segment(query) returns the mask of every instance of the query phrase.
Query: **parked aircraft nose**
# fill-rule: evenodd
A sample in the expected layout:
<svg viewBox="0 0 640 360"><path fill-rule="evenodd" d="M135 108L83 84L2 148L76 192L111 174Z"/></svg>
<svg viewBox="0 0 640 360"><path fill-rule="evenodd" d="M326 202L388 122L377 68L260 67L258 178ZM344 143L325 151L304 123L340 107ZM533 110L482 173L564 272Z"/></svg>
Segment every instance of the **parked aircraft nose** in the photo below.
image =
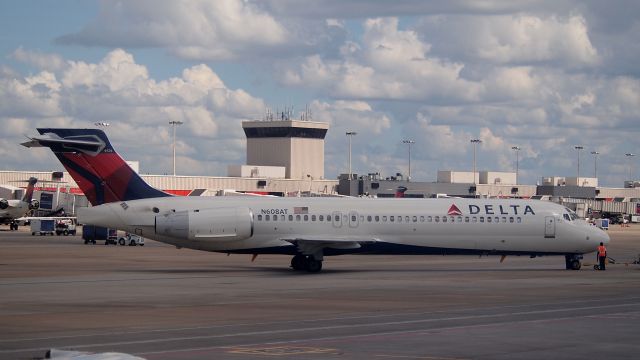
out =
<svg viewBox="0 0 640 360"><path fill-rule="evenodd" d="M610 238L607 232L597 227L593 226L592 229L591 239L593 239L597 246L601 243L602 243L607 246L610 241Z"/></svg>

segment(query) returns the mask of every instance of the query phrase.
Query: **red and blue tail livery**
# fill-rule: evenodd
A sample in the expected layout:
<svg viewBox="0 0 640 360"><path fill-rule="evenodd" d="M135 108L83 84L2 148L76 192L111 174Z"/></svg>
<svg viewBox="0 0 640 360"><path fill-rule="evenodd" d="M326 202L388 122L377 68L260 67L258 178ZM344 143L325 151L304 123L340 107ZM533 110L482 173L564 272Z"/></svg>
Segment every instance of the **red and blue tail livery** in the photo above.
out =
<svg viewBox="0 0 640 360"><path fill-rule="evenodd" d="M29 141L21 145L28 147L49 147L60 161L93 205L97 205L119 201L125 201L149 198L166 197L171 195L156 189L147 184L118 154L113 148L104 132L99 129L38 128L39 136L32 137Z"/></svg>

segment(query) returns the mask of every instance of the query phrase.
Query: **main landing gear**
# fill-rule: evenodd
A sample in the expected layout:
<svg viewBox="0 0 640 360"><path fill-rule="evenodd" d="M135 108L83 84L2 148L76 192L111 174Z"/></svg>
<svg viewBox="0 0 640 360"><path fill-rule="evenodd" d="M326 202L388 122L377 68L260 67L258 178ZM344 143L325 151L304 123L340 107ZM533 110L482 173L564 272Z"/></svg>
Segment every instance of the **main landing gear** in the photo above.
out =
<svg viewBox="0 0 640 360"><path fill-rule="evenodd" d="M565 255L565 265L567 270L580 270L582 264L581 263L582 255Z"/></svg>
<svg viewBox="0 0 640 360"><path fill-rule="evenodd" d="M316 273L321 271L322 267L322 260L318 260L313 256L307 256L299 254L293 257L291 261L291 268L297 271L305 270L311 273Z"/></svg>

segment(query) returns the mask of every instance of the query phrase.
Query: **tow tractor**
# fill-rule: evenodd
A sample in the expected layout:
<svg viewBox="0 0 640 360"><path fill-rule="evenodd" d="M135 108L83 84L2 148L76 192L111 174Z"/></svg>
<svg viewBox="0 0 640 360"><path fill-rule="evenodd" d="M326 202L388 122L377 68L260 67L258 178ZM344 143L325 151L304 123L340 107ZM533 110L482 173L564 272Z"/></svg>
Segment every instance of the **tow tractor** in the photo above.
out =
<svg viewBox="0 0 640 360"><path fill-rule="evenodd" d="M123 246L127 244L130 246L134 246L138 245L140 246L144 246L144 238L135 234L127 233L125 233L124 237L120 237L118 241L119 245Z"/></svg>

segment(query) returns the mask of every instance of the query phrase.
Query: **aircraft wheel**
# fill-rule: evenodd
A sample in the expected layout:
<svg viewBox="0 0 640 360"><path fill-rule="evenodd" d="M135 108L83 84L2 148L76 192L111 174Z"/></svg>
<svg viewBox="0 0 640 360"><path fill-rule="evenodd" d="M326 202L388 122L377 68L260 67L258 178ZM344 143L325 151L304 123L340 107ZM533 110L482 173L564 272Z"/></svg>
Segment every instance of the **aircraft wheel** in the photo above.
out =
<svg viewBox="0 0 640 360"><path fill-rule="evenodd" d="M292 269L297 271L304 270L306 267L306 257L302 255L296 255L292 258L291 263L291 267Z"/></svg>
<svg viewBox="0 0 640 360"><path fill-rule="evenodd" d="M571 269L574 270L580 270L581 266L581 262L578 260L572 260L571 263Z"/></svg>
<svg viewBox="0 0 640 360"><path fill-rule="evenodd" d="M316 273L321 271L322 267L322 261L317 260L310 256L307 260L306 268L308 272L312 273Z"/></svg>

